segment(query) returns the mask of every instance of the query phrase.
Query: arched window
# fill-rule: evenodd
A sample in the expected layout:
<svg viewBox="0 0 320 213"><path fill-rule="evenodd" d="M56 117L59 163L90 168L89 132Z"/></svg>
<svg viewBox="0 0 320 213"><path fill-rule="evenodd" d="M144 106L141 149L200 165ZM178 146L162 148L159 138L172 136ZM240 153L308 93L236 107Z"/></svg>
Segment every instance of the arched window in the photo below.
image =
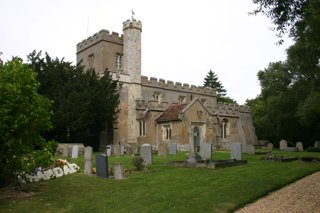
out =
<svg viewBox="0 0 320 213"><path fill-rule="evenodd" d="M227 138L229 135L229 127L230 125L227 119L223 119L221 123L220 130L221 128L221 138Z"/></svg>

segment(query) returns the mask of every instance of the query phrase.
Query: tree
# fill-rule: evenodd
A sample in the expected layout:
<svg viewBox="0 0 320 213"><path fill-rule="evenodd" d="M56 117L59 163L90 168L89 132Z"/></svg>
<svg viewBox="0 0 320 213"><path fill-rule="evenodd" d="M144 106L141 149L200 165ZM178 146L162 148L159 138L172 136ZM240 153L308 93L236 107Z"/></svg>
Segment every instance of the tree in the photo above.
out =
<svg viewBox="0 0 320 213"><path fill-rule="evenodd" d="M41 133L52 127L50 119L52 113L50 109L51 103L49 100L38 93L39 84L36 78L36 73L25 64L18 58L14 58L0 66L0 153L0 185L2 186L10 183L17 179L18 175L22 172L31 173L38 165L45 166L49 164L55 150L55 142L47 142L41 137Z"/></svg>
<svg viewBox="0 0 320 213"><path fill-rule="evenodd" d="M85 133L86 137L91 137L86 139L87 144L97 148L99 141L99 132L107 126L112 129L112 124L116 121L118 110L119 96L117 88L117 81L113 81L110 73L107 70L102 77L98 77L94 70L87 70L86 72L82 66L73 66L70 62L66 62L57 58L53 60L47 53L43 59L40 52L33 51L28 57L29 61L29 66L34 68L38 74L38 79L41 84L40 89L41 94L45 95L54 102L53 107L54 115L53 119L54 125L54 129L46 135L51 138L54 138L61 142L72 141L76 140L77 135Z"/></svg>

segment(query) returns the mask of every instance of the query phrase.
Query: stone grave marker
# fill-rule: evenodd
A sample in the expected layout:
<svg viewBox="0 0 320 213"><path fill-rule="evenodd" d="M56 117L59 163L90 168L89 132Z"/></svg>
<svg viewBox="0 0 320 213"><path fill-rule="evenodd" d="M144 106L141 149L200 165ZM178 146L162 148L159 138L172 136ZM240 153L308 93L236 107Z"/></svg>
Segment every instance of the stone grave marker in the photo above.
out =
<svg viewBox="0 0 320 213"><path fill-rule="evenodd" d="M112 145L107 145L106 147L106 151L105 151L107 156L111 156L112 152Z"/></svg>
<svg viewBox="0 0 320 213"><path fill-rule="evenodd" d="M102 154L101 154L96 157L96 175L99 177L108 177L108 157L106 155Z"/></svg>
<svg viewBox="0 0 320 213"><path fill-rule="evenodd" d="M160 144L158 150L158 156L167 156L167 144L163 143L164 144Z"/></svg>
<svg viewBox="0 0 320 213"><path fill-rule="evenodd" d="M281 150L287 150L285 149L289 146L287 146L287 141L285 140L281 140L279 144L280 151Z"/></svg>
<svg viewBox="0 0 320 213"><path fill-rule="evenodd" d="M88 146L86 148L85 146L84 157L85 162L84 169L84 173L87 174L92 174L92 151L93 151L92 147Z"/></svg>
<svg viewBox="0 0 320 213"><path fill-rule="evenodd" d="M212 144L210 143L201 143L200 146L200 155L203 160L211 160L212 156Z"/></svg>
<svg viewBox="0 0 320 213"><path fill-rule="evenodd" d="M316 148L320 148L320 141L315 141L314 146Z"/></svg>
<svg viewBox="0 0 320 213"><path fill-rule="evenodd" d="M242 160L242 144L240 143L231 143L230 145L231 155L231 159L240 160Z"/></svg>
<svg viewBox="0 0 320 213"><path fill-rule="evenodd" d="M252 154L256 153L255 152L255 147L251 144L247 144L249 145L243 145L242 149L243 153Z"/></svg>
<svg viewBox="0 0 320 213"><path fill-rule="evenodd" d="M152 164L152 152L151 145L147 144L143 144L140 149L140 155L143 159L144 161L144 165L148 165Z"/></svg>
<svg viewBox="0 0 320 213"><path fill-rule="evenodd" d="M116 156L120 156L121 152L121 148L120 145L116 144L114 145L113 146L113 155Z"/></svg>
<svg viewBox="0 0 320 213"><path fill-rule="evenodd" d="M114 166L114 177L116 180L120 180L124 179L124 174L123 169L120 163L115 163Z"/></svg>
<svg viewBox="0 0 320 213"><path fill-rule="evenodd" d="M169 143L168 146L168 154L171 155L176 155L177 153L177 144L175 143Z"/></svg>
<svg viewBox="0 0 320 213"><path fill-rule="evenodd" d="M70 157L74 158L78 158L79 150L79 146L78 145L74 145L73 147L72 145L72 156Z"/></svg>
<svg viewBox="0 0 320 213"><path fill-rule="evenodd" d="M122 144L120 147L120 154L123 155L125 154L125 148Z"/></svg>
<svg viewBox="0 0 320 213"><path fill-rule="evenodd" d="M297 150L299 151L303 151L303 143L301 142L297 142L296 145Z"/></svg>
<svg viewBox="0 0 320 213"><path fill-rule="evenodd" d="M273 144L272 143L268 143L267 146L268 150L271 151L272 151L273 147Z"/></svg>
<svg viewBox="0 0 320 213"><path fill-rule="evenodd" d="M64 144L63 147L63 157L68 157L68 144Z"/></svg>

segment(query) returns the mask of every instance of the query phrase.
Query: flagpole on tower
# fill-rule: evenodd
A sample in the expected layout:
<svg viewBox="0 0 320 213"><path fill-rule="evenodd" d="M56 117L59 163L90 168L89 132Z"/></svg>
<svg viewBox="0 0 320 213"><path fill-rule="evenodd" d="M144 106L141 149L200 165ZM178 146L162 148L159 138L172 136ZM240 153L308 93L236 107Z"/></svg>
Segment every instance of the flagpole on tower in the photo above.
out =
<svg viewBox="0 0 320 213"><path fill-rule="evenodd" d="M136 19L134 18L135 14L133 10L133 8L131 11L132 15L131 19L132 17L132 21Z"/></svg>

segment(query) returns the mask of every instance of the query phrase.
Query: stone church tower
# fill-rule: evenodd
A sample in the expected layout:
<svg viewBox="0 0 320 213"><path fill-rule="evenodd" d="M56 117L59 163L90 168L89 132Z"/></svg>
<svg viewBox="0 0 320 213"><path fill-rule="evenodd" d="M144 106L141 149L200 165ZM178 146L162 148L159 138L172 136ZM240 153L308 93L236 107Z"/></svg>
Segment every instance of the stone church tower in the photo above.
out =
<svg viewBox="0 0 320 213"><path fill-rule="evenodd" d="M127 82L122 82L122 85L120 97L120 113L119 118L120 126L126 126L127 128L119 129L120 143L123 144L127 143L132 144L130 143L137 144L137 133L136 110L136 100L141 98L141 38L142 26L141 22L134 19L123 22L123 74ZM126 138L121 138L121 135L126 135Z"/></svg>

